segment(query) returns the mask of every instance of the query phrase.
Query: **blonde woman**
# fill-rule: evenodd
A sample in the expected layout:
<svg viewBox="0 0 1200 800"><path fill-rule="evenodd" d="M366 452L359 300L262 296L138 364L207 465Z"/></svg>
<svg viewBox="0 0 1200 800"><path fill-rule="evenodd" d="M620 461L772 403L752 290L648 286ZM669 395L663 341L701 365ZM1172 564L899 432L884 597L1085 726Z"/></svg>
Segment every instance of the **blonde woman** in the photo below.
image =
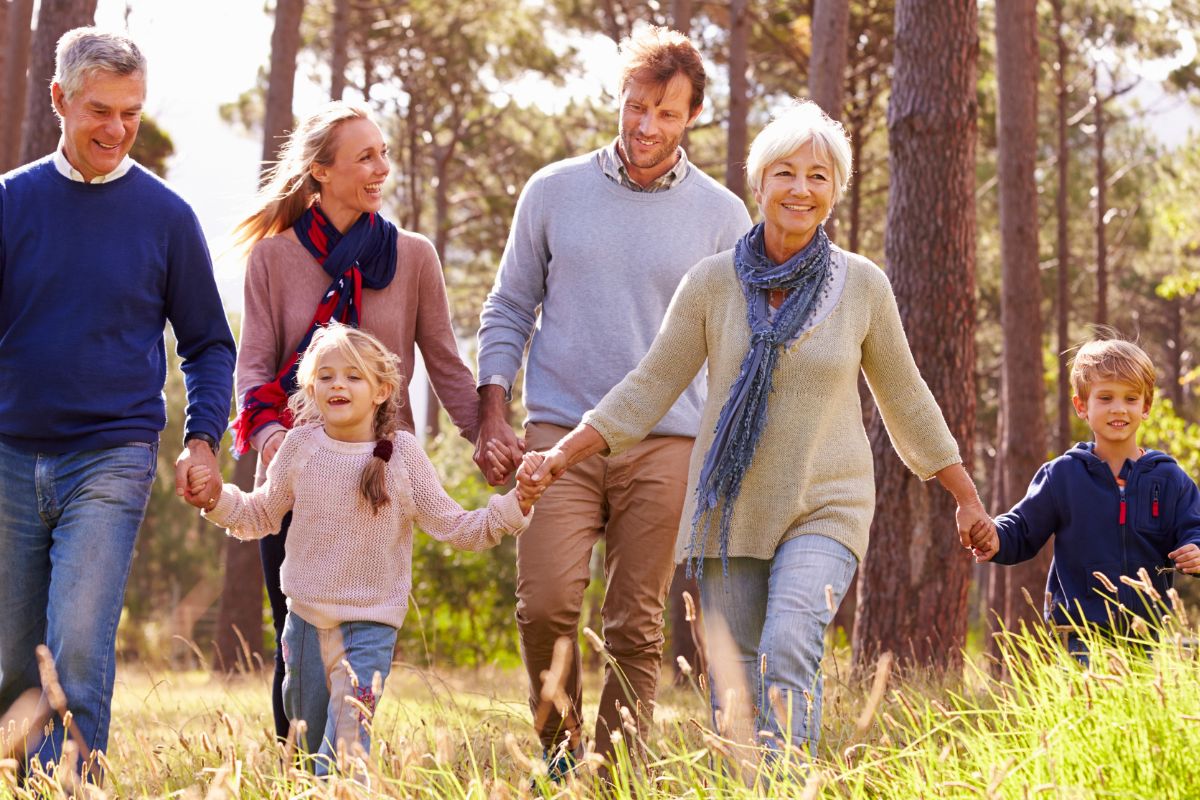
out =
<svg viewBox="0 0 1200 800"><path fill-rule="evenodd" d="M382 132L361 107L334 102L301 122L285 143L280 158L259 195L257 208L235 229L239 242L249 249L244 291L244 315L236 371L240 414L234 424L238 452L254 448L259 454L258 484L292 424L286 401L296 389L296 368L315 331L333 320L370 332L401 359L398 395L405 398L414 360L414 345L419 347L435 391L464 438L475 441L478 400L471 371L458 356L439 259L427 238L401 229L382 217L383 185L391 169ZM287 612L279 581L290 515L283 519L280 535L262 538L260 548L278 642ZM282 703L283 659L277 645L273 697L276 733L285 738L288 726ZM398 428L412 432L415 425L407 403L399 408Z"/></svg>

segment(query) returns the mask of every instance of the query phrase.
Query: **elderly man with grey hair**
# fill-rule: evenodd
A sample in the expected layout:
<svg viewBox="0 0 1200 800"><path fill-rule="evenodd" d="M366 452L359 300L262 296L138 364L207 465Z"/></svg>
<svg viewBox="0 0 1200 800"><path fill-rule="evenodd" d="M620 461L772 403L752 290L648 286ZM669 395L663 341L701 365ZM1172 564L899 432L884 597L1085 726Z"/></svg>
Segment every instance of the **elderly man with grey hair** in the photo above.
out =
<svg viewBox="0 0 1200 800"><path fill-rule="evenodd" d="M179 479L191 464L207 464L215 472L215 452L227 423L235 352L199 223L187 203L128 156L138 131L146 85L146 63L137 45L125 36L83 27L66 33L59 42L51 99L62 124L63 138L53 154L0 176L0 554L0 711L40 684L34 649L44 642L53 657L88 773L95 768L89 755L106 749L114 674L116 630L137 535L155 479L159 435L167 419L162 392L166 371L164 325L172 323L188 395L184 449L177 463L176 492L205 500L212 487L192 496ZM45 762L59 757L66 734L57 720L44 740L26 742L26 752Z"/></svg>

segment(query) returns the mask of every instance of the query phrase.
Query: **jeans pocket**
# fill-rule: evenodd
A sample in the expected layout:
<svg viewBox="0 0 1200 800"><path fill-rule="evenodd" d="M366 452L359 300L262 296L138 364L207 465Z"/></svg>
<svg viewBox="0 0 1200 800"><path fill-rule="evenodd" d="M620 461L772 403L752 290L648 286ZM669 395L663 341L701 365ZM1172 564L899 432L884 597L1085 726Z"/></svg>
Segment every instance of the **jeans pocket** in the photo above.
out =
<svg viewBox="0 0 1200 800"><path fill-rule="evenodd" d="M155 477L157 466L157 457L159 446L158 442L149 443L135 441L119 445L116 449L123 450L136 457L136 464L140 466L144 464L144 477L151 480Z"/></svg>

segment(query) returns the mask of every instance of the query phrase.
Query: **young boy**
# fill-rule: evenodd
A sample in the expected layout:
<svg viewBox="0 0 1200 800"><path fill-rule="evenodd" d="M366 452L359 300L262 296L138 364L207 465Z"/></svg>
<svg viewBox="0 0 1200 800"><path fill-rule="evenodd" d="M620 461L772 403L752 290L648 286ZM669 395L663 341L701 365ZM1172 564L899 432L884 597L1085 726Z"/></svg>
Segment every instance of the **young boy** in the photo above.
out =
<svg viewBox="0 0 1200 800"><path fill-rule="evenodd" d="M1046 619L1058 624L1091 623L1107 627L1110 622L1109 608L1114 601L1147 618L1154 617L1145 600L1118 579L1124 574L1133 577L1144 566L1158 592L1165 592L1173 583L1174 572L1160 572L1155 568L1172 566L1184 573L1200 573L1200 490L1169 455L1138 446L1137 429L1150 410L1156 375L1148 354L1130 342L1111 339L1088 342L1080 347L1072 363L1073 406L1092 430L1094 442L1080 443L1039 469L1025 496L1012 510L996 519L996 532L984 531L975 546L977 559L1012 565L1033 558L1054 533L1054 553L1046 588L1049 598ZM1118 591L1115 596L1095 574L1101 572Z"/></svg>

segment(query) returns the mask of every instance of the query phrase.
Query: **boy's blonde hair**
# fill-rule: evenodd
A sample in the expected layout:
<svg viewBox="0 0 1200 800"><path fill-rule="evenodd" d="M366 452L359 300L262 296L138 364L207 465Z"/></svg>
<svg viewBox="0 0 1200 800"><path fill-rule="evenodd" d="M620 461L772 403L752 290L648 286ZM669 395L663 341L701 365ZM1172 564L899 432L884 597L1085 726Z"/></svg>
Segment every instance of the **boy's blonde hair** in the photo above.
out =
<svg viewBox="0 0 1200 800"><path fill-rule="evenodd" d="M1070 377L1075 394L1082 399L1087 399L1092 385L1102 380L1115 380L1142 389L1147 407L1152 402L1155 388L1156 372L1153 363L1145 351L1132 342L1114 336L1110 338L1098 338L1080 345L1072 359Z"/></svg>
<svg viewBox="0 0 1200 800"><path fill-rule="evenodd" d="M373 391L383 384L393 387L389 397L377 407L374 422L374 435L377 440L390 439L398 427L399 413L403 400L401 394L402 378L398 357L386 348L378 339L358 329L336 322L332 322L316 331L299 364L297 378L300 389L291 396L289 403L295 425L318 422L322 419L313 391L318 364L323 354L337 350L367 379ZM360 481L360 491L375 514L390 502L386 489L386 461L373 457L368 462Z"/></svg>

